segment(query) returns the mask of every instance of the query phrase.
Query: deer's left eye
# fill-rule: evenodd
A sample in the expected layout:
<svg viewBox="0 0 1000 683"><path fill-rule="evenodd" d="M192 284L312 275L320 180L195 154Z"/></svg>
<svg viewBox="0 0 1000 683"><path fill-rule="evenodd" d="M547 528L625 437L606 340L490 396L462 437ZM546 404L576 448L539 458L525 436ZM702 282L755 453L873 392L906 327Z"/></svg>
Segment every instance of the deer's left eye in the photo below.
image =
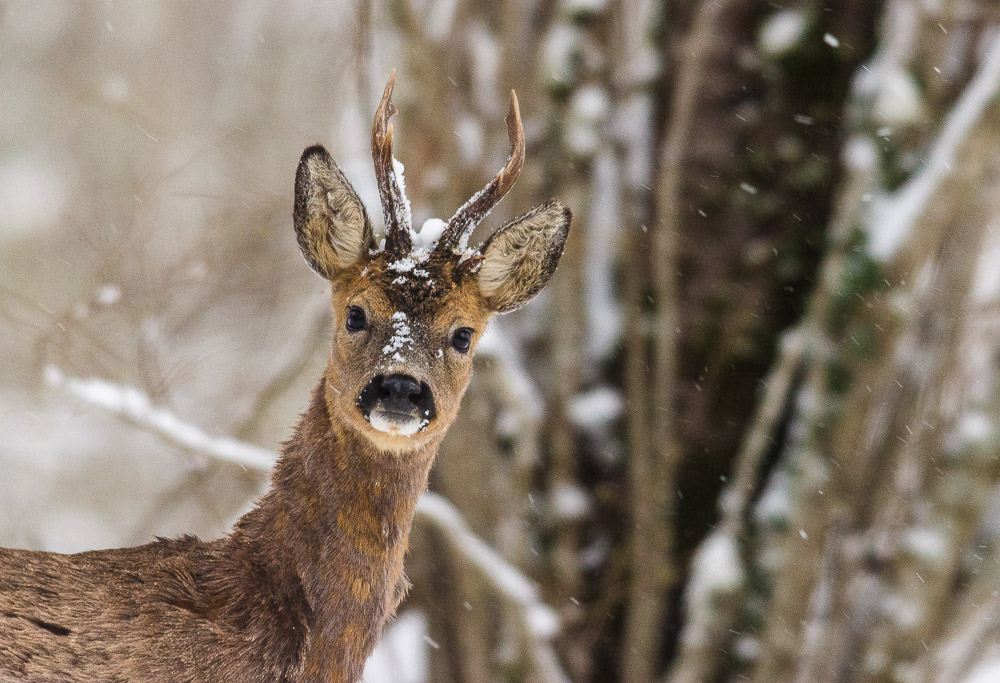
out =
<svg viewBox="0 0 1000 683"><path fill-rule="evenodd" d="M470 328L464 327L456 330L453 335L452 342L452 346L458 351L464 353L468 352L470 348L473 335L473 330Z"/></svg>
<svg viewBox="0 0 1000 683"><path fill-rule="evenodd" d="M364 310L357 306L351 306L346 317L346 326L349 331L358 331L363 330L366 326L366 315Z"/></svg>

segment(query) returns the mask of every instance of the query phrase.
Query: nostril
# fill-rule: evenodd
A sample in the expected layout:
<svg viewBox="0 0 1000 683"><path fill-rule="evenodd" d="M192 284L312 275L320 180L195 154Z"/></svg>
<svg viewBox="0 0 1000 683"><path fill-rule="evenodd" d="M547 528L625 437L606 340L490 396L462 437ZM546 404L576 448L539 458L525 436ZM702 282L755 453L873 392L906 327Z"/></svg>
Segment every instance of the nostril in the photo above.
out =
<svg viewBox="0 0 1000 683"><path fill-rule="evenodd" d="M398 404L415 405L421 394L422 390L421 385L413 378L407 375L398 374L386 377L383 384L386 393L381 396L386 400ZM400 409L404 406L399 405Z"/></svg>

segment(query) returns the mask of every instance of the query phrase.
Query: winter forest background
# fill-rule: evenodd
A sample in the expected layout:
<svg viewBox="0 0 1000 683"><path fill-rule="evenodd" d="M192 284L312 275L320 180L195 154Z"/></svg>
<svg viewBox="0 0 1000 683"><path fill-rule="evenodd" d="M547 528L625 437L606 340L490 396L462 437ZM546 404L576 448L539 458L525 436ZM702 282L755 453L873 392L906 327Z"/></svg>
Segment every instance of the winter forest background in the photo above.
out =
<svg viewBox="0 0 1000 683"><path fill-rule="evenodd" d="M449 214L503 165L507 143L503 121L510 87L519 95L528 147L526 171L480 233L554 195L575 209L574 229L555 281L532 306L495 322L478 355L475 378L439 458L410 543L411 592L365 673L367 682L593 681L944 682L1000 681L1000 40L1000 8L987 0L661 0L478 0L141 2L9 0L0 9L0 545L70 551L146 542L156 535L221 535L266 485L267 464L306 403L327 351L331 321L324 284L302 263L291 228L292 178L301 149L318 140L330 149L377 218L379 210L368 148L371 120L389 70L397 68L395 136L417 220Z"/></svg>

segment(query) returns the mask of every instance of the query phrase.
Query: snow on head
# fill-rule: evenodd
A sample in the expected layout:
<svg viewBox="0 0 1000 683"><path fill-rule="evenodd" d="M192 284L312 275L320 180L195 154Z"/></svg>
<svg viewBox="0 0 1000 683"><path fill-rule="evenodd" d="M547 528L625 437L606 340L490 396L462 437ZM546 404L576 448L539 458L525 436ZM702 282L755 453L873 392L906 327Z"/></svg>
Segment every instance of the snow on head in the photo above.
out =
<svg viewBox="0 0 1000 683"><path fill-rule="evenodd" d="M405 359L400 352L406 347L411 349L415 346L411 334L411 330L407 322L408 318L404 312L395 312L391 318L393 330L393 334L388 343L383 348L383 354L392 358L395 362L404 362Z"/></svg>
<svg viewBox="0 0 1000 683"><path fill-rule="evenodd" d="M387 265L387 269L400 273L407 273L412 271L416 265L416 261L410 257L404 257L392 262Z"/></svg>
<svg viewBox="0 0 1000 683"><path fill-rule="evenodd" d="M430 218L423 223L413 243L414 250L420 249L429 251L435 248L442 233L447 225L447 222L439 218Z"/></svg>
<svg viewBox="0 0 1000 683"><path fill-rule="evenodd" d="M427 278L430 273L425 269L418 267L418 265L426 262L435 248L448 223L438 218L431 218L424 222L419 232L411 231L412 251L407 255L388 263L388 269L400 274L393 282L393 284L400 284L406 281L406 275L411 274L416 277Z"/></svg>

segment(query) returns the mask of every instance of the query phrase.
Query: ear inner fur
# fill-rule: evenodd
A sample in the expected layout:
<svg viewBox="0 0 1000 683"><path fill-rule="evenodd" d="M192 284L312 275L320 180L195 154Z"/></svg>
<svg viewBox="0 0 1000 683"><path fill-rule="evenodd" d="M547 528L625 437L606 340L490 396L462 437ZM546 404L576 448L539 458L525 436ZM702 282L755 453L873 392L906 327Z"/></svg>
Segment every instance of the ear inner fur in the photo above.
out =
<svg viewBox="0 0 1000 683"><path fill-rule="evenodd" d="M311 267L324 278L333 281L338 271L357 262L373 244L374 240L371 224L363 204L346 177L323 147L317 145L306 150L301 157L296 177L294 217L295 230L301 251Z"/></svg>
<svg viewBox="0 0 1000 683"><path fill-rule="evenodd" d="M571 219L571 211L557 201L550 201L502 227L488 239L482 248L483 261L478 276L479 290L495 312L503 313L515 310L529 301L543 288L555 270L563 251Z"/></svg>

